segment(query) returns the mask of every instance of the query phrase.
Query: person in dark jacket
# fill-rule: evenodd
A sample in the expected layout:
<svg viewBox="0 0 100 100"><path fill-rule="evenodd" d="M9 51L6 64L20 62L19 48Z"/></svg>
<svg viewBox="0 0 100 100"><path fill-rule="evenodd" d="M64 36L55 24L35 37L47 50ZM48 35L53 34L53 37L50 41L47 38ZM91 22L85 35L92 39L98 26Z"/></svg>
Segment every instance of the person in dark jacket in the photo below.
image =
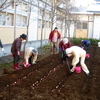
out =
<svg viewBox="0 0 100 100"><path fill-rule="evenodd" d="M83 46L86 51L88 50L91 43L89 40L82 40L82 48Z"/></svg>
<svg viewBox="0 0 100 100"><path fill-rule="evenodd" d="M5 51L3 47L3 45L0 39L0 46L2 50L3 53Z"/></svg>
<svg viewBox="0 0 100 100"><path fill-rule="evenodd" d="M21 35L19 36L21 37L16 38L13 43L11 48L11 52L14 58L13 65L14 63L14 69L17 69L15 70L19 69L20 65L19 67L18 64L20 57L19 58L21 47L22 41L27 39L27 35L23 34Z"/></svg>
<svg viewBox="0 0 100 100"><path fill-rule="evenodd" d="M58 52L58 48L59 40L61 37L60 33L58 32L58 28L56 26L54 30L50 32L49 37L49 39L51 47L50 50L51 48L51 54L54 54L52 53L57 54Z"/></svg>
<svg viewBox="0 0 100 100"><path fill-rule="evenodd" d="M71 47L71 43L70 42L67 38L65 38L61 40L59 44L59 50L61 50L62 54L62 62L65 62L66 60L66 56L67 58L66 53L65 51L66 49Z"/></svg>

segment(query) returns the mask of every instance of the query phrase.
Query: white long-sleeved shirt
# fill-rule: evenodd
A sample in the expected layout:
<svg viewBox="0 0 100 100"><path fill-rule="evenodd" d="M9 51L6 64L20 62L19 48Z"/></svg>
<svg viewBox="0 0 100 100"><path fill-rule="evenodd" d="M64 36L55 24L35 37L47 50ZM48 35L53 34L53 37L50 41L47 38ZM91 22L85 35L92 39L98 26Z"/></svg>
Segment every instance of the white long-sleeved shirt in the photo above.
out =
<svg viewBox="0 0 100 100"><path fill-rule="evenodd" d="M33 47L29 47L25 49L25 53L24 57L26 61L26 64L28 64L28 60L32 55L33 54L32 51L34 48ZM37 57L38 53L36 54L34 54L34 58L33 61L36 61L37 59Z"/></svg>
<svg viewBox="0 0 100 100"><path fill-rule="evenodd" d="M79 62L79 58L81 58L80 62L83 70L87 73L85 74L89 73L89 71L85 63L84 64L86 53L86 51L80 47L76 46L73 46L71 47L67 49L66 48L66 53L68 56L72 56L73 54L74 57L72 61L73 70L75 68L77 63Z"/></svg>

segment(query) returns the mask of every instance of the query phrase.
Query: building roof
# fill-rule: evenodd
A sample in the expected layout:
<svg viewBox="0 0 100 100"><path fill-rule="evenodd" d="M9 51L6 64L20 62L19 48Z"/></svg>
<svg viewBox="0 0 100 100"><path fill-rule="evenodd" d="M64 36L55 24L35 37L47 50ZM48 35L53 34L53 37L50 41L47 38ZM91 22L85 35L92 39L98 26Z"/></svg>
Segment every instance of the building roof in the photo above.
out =
<svg viewBox="0 0 100 100"><path fill-rule="evenodd" d="M77 11L75 11L75 13L80 14L95 14L93 13L98 14L100 14L100 2L98 2L98 3L90 5L89 7L79 7Z"/></svg>
<svg viewBox="0 0 100 100"><path fill-rule="evenodd" d="M87 12L100 13L100 3L96 3L98 4L91 5L87 8Z"/></svg>

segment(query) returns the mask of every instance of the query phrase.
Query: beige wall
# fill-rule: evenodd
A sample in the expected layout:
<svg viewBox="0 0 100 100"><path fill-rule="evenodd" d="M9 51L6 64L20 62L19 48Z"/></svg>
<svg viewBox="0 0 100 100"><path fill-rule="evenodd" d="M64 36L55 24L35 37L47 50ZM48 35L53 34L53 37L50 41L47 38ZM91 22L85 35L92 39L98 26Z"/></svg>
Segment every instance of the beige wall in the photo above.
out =
<svg viewBox="0 0 100 100"><path fill-rule="evenodd" d="M78 30L77 28L76 33L76 38L87 38L87 30Z"/></svg>
<svg viewBox="0 0 100 100"><path fill-rule="evenodd" d="M49 37L49 35L51 31L51 29L43 29L43 37L42 35L43 38L42 39L48 39ZM39 27L38 32L38 40L40 40L41 38L41 29Z"/></svg>
<svg viewBox="0 0 100 100"><path fill-rule="evenodd" d="M1 39L3 44L8 44L13 42L14 40L14 27L0 27L0 39ZM20 36L21 34L25 33L26 35L27 29L28 28L16 28L16 38Z"/></svg>
<svg viewBox="0 0 100 100"><path fill-rule="evenodd" d="M9 44L13 42L14 40L14 27L0 27L0 39L1 39L3 44ZM16 27L16 38L20 36L21 34L25 33L26 35L27 29L28 28L20 28ZM43 38L41 39L48 39L49 37L49 35L51 31L51 29L43 29ZM41 30L39 27L38 32L38 39L36 40L40 40L41 38ZM61 38L63 36L61 30L57 30L61 33Z"/></svg>

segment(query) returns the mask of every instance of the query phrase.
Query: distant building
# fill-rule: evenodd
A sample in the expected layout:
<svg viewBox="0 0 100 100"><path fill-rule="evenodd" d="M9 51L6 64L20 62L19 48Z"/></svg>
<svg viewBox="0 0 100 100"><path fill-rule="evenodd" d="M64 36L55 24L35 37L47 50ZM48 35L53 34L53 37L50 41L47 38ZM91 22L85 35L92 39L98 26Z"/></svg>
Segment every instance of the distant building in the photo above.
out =
<svg viewBox="0 0 100 100"><path fill-rule="evenodd" d="M48 39L50 31L51 31L51 24L52 26L51 19L52 13L49 13L49 11L52 11L52 1L48 0L45 2L46 1L41 2L41 0L31 0L33 1L30 5L29 0L7 0L7 2L5 6L7 6L9 4L11 5L5 9L4 10L1 6L0 9L0 37L2 40L3 44L9 44L13 42L14 38L18 37L23 33L27 34L27 31L28 31L28 41L40 40L41 38L41 33L42 35L42 39ZM63 25L60 24L63 22L57 21L55 23L54 21L53 27L57 26L59 30L60 32L60 30ZM28 17L29 13L29 6L32 6L33 7L31 11L31 14L29 22L29 26L28 30L27 29L27 24L29 16ZM42 17L42 13L41 13L43 9L47 9L45 11L45 15L43 19ZM2 0L0 0L0 7L4 1ZM42 29L41 28L43 27L43 32L41 32ZM46 2L46 7L44 6L45 4ZM62 31L62 35L63 33L65 31ZM60 11L56 12L59 13L59 12ZM57 17L55 16L54 16L55 18ZM16 1L18 2L13 2ZM45 25L42 24L44 23ZM16 24L15 22L16 20ZM15 32L14 30L15 28Z"/></svg>
<svg viewBox="0 0 100 100"><path fill-rule="evenodd" d="M93 0L98 2L99 1L100 3L100 0Z"/></svg>
<svg viewBox="0 0 100 100"><path fill-rule="evenodd" d="M79 20L77 20L75 29L76 31L76 35L74 35L78 38L89 38L100 39L100 3L99 5L97 1L96 4L90 5L89 7L84 9L85 10L79 9L81 10L75 13L77 17ZM100 1L100 0L97 0L99 1Z"/></svg>

